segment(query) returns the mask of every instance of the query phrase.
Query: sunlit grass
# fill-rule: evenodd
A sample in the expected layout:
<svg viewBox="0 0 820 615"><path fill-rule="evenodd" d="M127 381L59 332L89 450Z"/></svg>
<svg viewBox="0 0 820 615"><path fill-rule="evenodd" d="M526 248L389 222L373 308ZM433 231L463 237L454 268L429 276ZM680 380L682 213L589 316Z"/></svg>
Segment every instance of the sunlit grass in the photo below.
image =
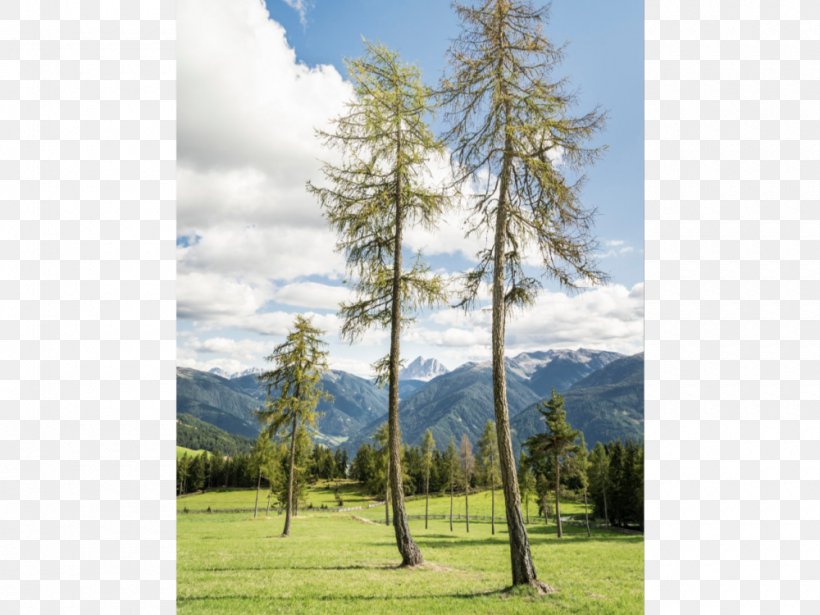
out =
<svg viewBox="0 0 820 615"><path fill-rule="evenodd" d="M343 513L306 512L295 518L289 538L280 538L284 517L276 514L253 521L248 513L220 514L180 514L178 520L178 609L180 613L228 614L287 613L498 613L546 612L565 613L640 613L643 605L643 537L594 530L591 540L581 527L567 525L564 539L556 539L554 527L532 517L528 529L538 576L559 591L546 597L502 591L510 584L508 543L503 519L496 522L496 536L490 536L489 524L476 524L468 535L462 522L450 533L448 520L431 520L427 531L422 520L411 520L411 530L429 564L417 570L395 568L400 561L391 527L365 520L364 516L383 521L383 508ZM449 509L449 498L431 498L431 510ZM482 511L489 493L470 497L471 513L475 496L477 511ZM496 514L504 510L500 492L496 494ZM413 515L418 503L410 502L408 507ZM318 501L333 492L315 494Z"/></svg>
<svg viewBox="0 0 820 615"><path fill-rule="evenodd" d="M218 489L185 496L177 499L177 509L182 510L186 508L190 511L211 509L215 511L222 509L244 509L253 508L256 496L256 489ZM338 507L334 487L338 486L338 492L342 499L344 507L362 506L372 501L370 497L362 493L357 482L346 480L344 481L320 481L309 488L303 508L313 507L321 509L322 505L334 508ZM263 479L263 485L259 495L260 508L266 507L268 489Z"/></svg>

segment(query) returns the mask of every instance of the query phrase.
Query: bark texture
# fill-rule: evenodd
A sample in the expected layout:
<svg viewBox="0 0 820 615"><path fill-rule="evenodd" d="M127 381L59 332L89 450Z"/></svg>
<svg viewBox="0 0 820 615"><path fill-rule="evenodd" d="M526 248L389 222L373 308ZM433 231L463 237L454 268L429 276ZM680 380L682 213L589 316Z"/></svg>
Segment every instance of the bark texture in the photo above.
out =
<svg viewBox="0 0 820 615"><path fill-rule="evenodd" d="M491 471L491 532L493 536L495 533L495 496L494 492L495 488L494 479L494 472ZM493 459L491 455L491 468L493 463Z"/></svg>
<svg viewBox="0 0 820 615"><path fill-rule="evenodd" d="M505 259L505 232L507 223L506 196L508 188L509 172L508 163L503 166L500 181L500 195L496 213L494 251L492 302L492 367L494 406L499 458L509 539L513 585L532 585L549 592L547 585L538 581L530 550L528 538L521 511L521 506L510 432L506 390L506 379L504 357L506 309L504 283ZM509 149L509 136L506 144Z"/></svg>
<svg viewBox="0 0 820 615"><path fill-rule="evenodd" d="M261 481L262 473L261 475L261 468L258 474L257 490L256 491L255 502L254 513L253 518L255 519L257 516L258 507L259 493L261 486Z"/></svg>
<svg viewBox="0 0 820 615"><path fill-rule="evenodd" d="M426 475L425 484L425 529L428 529L428 524L429 502L429 468Z"/></svg>
<svg viewBox="0 0 820 615"><path fill-rule="evenodd" d="M294 413L292 424L292 428L289 458L289 467L288 490L285 524L282 534L283 537L289 536L290 531L291 517L293 513L294 505L294 490L295 468L296 439L297 425L297 417Z"/></svg>
<svg viewBox="0 0 820 615"><path fill-rule="evenodd" d="M388 436L389 461L388 465L390 490L393 512L393 523L398 549L402 557L402 566L414 566L423 563L422 554L412 537L404 505L404 496L401 460L401 443L399 421L399 394L398 390L400 350L401 297L402 256L401 252L402 242L402 220L400 175L397 179L396 210L396 231L394 241L391 328L391 342L389 364Z"/></svg>
<svg viewBox="0 0 820 615"><path fill-rule="evenodd" d="M560 513L560 502L559 498L560 482L560 467L558 454L555 458L556 469L555 496L556 521L557 529L557 537L562 538L562 525Z"/></svg>
<svg viewBox="0 0 820 615"><path fill-rule="evenodd" d="M465 485L465 498L466 528L466 532L469 533L469 506L468 491L469 487Z"/></svg>

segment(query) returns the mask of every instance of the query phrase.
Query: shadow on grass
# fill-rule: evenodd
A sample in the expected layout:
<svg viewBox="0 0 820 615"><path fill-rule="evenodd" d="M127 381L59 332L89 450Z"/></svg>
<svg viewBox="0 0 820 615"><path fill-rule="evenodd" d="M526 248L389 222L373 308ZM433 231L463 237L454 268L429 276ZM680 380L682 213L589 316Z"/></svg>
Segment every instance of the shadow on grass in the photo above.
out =
<svg viewBox="0 0 820 615"><path fill-rule="evenodd" d="M348 595L335 593L331 594L311 596L310 598L300 598L300 602L325 602L329 601L342 602L367 601L412 601L436 599L473 599L483 597L491 597L495 596L501 599L506 599L512 596L510 588L503 589L456 593L425 593L417 595ZM206 594L202 595L177 597L177 603L226 600L224 601L239 601L243 600L272 602L277 601L290 602L294 601L294 596L263 596L247 594L237 594L215 595ZM530 594L521 594L521 597L528 598Z"/></svg>
<svg viewBox="0 0 820 615"><path fill-rule="evenodd" d="M528 528L528 534L532 543L541 545L546 538L551 546L556 545L573 545L616 542L620 544L636 544L643 543L643 535L626 535L613 532L595 532L591 537L587 536L585 531L571 532L565 530L563 538L558 539L555 533L555 528L545 527L541 528ZM491 545L496 544L500 546L509 545L506 533L501 535L478 537L466 536L462 534L418 534L414 537L420 545L438 548L459 548ZM394 541L376 543L380 546L388 547L395 546Z"/></svg>
<svg viewBox="0 0 820 615"><path fill-rule="evenodd" d="M306 566L298 565L286 564L284 565L244 566L220 567L214 567L210 566L185 568L187 571L206 572L238 572L272 570L312 570L319 571L324 570L328 571L333 570L339 571L352 570L398 570L402 568L399 564L360 564L319 566L311 565Z"/></svg>

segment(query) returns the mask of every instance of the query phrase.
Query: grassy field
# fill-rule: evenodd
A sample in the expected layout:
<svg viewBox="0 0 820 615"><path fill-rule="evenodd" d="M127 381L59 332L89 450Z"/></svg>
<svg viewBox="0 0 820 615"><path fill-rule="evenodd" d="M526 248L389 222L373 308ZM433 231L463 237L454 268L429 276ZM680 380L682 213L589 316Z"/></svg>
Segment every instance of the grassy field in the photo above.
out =
<svg viewBox="0 0 820 615"><path fill-rule="evenodd" d="M504 592L509 583L509 553L505 525L497 520L497 534L491 537L489 524L476 524L467 535L462 521L451 534L447 520L432 520L426 531L423 520L411 520L411 529L428 563L418 569L400 569L392 528L369 520L383 520L383 507L362 511L335 513L307 511L295 518L290 538L280 538L284 517L273 514L253 520L248 513L179 514L177 527L178 613L204 614L325 613L563 613L622 614L640 613L643 609L643 537L594 529L591 539L581 527L566 525L564 539L556 539L554 524L546 525L532 516L528 529L538 576L558 591L542 598L522 592ZM209 497L253 499L254 492L246 490L191 496L179 502ZM470 497L471 514L489 514L488 493ZM318 502L327 498L330 506L335 500L330 489L322 487L309 495ZM431 511L449 510L449 497L431 498ZM410 515L424 506L423 500L409 502ZM501 510L501 493L496 494L497 513ZM566 513L578 513L569 502ZM344 487L354 496L355 484Z"/></svg>
<svg viewBox="0 0 820 615"><path fill-rule="evenodd" d="M195 450L180 446L176 445L176 456L177 460L181 458L185 453L189 456L198 455L207 452L203 450Z"/></svg>
<svg viewBox="0 0 820 615"><path fill-rule="evenodd" d="M487 490L469 494L469 512L471 517L478 516L490 517L492 509L491 492ZM449 495L431 494L429 505L429 515L449 515L450 503ZM413 516L425 514L425 497L409 497L406 501L407 514ZM561 501L561 515L583 515L583 506L575 502ZM504 522L504 506L503 493L499 490L495 491L495 506L496 524ZM453 514L464 516L466 510L464 494L455 494L453 501ZM361 512L361 516L375 520L384 520L384 507L377 507ZM535 501L531 500L529 506L530 523L538 523L537 508ZM471 524L486 522L489 526L489 519L483 521L471 520Z"/></svg>
<svg viewBox="0 0 820 615"><path fill-rule="evenodd" d="M227 489L194 494L181 497L177 499L177 509L182 510L186 508L191 511L211 509L215 511L222 509L232 509L253 508L256 496L256 489ZM319 508L323 505L334 508L338 506L333 488L337 484L345 507L360 506L368 504L372 500L360 492L358 484L352 481L320 481L311 487L306 498L306 508L312 504L314 508ZM267 490L263 485L259 497L260 506L264 508L266 502Z"/></svg>

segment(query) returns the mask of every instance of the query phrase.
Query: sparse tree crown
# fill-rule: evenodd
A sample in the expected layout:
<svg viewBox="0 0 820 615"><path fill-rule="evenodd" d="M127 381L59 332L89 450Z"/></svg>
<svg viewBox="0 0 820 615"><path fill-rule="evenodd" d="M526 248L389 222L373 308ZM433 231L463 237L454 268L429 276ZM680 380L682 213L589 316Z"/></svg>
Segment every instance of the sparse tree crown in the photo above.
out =
<svg viewBox="0 0 820 615"><path fill-rule="evenodd" d="M563 49L554 45L542 32L549 6L538 8L529 0L483 0L473 4L455 3L455 9L465 27L449 50L450 74L443 79L439 95L450 127L444 138L451 148L458 178L480 183L475 202L477 222L471 232L495 227L497 207L506 208L503 232L505 291L507 305L530 304L541 282L525 274L522 261L526 250L537 250L546 272L566 287L575 287L579 281L599 283L606 278L592 260L596 245L589 232L594 212L581 205L580 194L584 179L581 169L599 157L603 149L586 144L602 127L606 115L597 109L576 117L570 114L575 100L565 80L552 78L553 69L561 61ZM490 277L494 259L494 247L480 252L478 266L466 276L465 306L474 299L482 282Z"/></svg>

